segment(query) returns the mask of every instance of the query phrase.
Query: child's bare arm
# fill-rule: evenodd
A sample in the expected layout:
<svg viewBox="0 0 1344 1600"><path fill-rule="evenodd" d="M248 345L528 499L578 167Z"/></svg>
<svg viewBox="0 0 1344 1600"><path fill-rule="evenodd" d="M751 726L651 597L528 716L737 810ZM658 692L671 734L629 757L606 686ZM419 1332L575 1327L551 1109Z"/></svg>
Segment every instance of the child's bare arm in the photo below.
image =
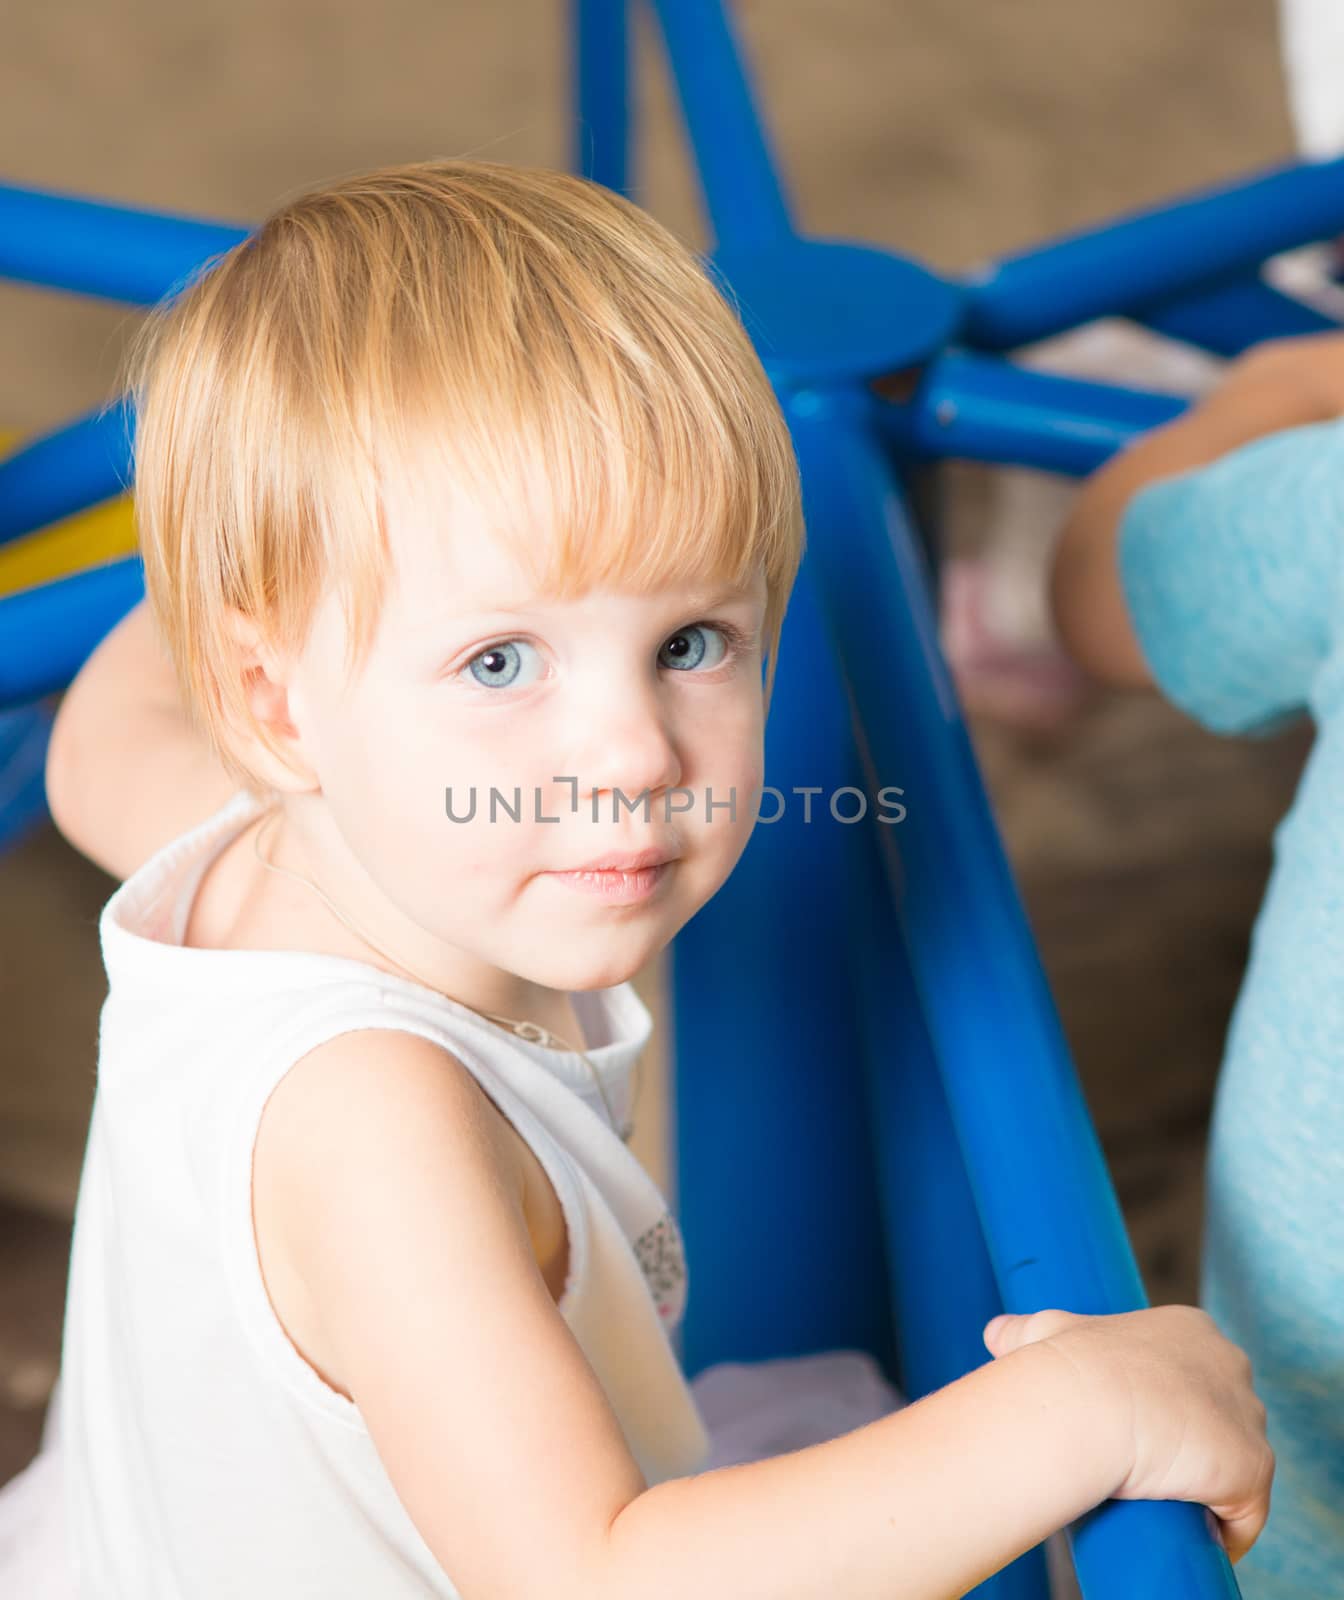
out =
<svg viewBox="0 0 1344 1600"><path fill-rule="evenodd" d="M1249 1387L1249 1362L1193 1308L1168 1307L1124 1316L1077 1318L1058 1311L1007 1320L992 1336L998 1359L916 1404L835 1441L768 1461L657 1486L635 1501L616 1523L616 1582L601 1595L670 1600L685 1593L818 1599L840 1594L859 1600L939 1600L962 1593L1106 1497L1190 1499L1213 1505L1234 1561L1257 1539L1266 1518L1273 1460L1264 1438L1264 1410Z"/></svg>
<svg viewBox="0 0 1344 1600"><path fill-rule="evenodd" d="M217 810L238 788L187 716L170 662L153 628L147 604L142 600L99 644L63 696L53 727L45 771L48 802L55 825L74 847L116 878L126 879L161 846Z"/></svg>
<svg viewBox="0 0 1344 1600"><path fill-rule="evenodd" d="M546 1289L531 1252L515 1173L494 1111L467 1072L434 1046L398 1035L350 1035L295 1066L271 1098L257 1143L255 1181L287 1196L281 1229L346 1386L362 1412L400 1498L465 1600L519 1600L546 1592L560 1600L739 1600L820 1600L826 1596L920 1600L960 1593L1108 1495L1203 1499L1227 1518L1238 1555L1264 1523L1271 1463L1244 1359L1200 1313L1176 1307L1127 1317L1021 1319L993 1332L998 1360L921 1402L837 1440L774 1459L646 1487L595 1376Z"/></svg>
<svg viewBox="0 0 1344 1600"><path fill-rule="evenodd" d="M1332 418L1344 413L1344 336L1331 334L1274 341L1259 345L1230 365L1221 383L1203 400L1174 421L1143 436L1091 476L1081 490L1056 547L1051 583L1051 602L1060 638L1078 663L1100 679L1122 687L1145 687L1153 681L1128 616L1117 567L1117 539L1123 514L1131 499L1147 484L1207 464L1266 434Z"/></svg>

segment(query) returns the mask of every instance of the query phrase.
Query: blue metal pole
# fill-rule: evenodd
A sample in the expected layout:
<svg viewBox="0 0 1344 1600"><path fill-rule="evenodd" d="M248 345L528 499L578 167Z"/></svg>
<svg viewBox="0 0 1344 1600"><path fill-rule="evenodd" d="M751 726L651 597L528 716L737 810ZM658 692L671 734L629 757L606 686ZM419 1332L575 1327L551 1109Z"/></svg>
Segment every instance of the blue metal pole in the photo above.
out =
<svg viewBox="0 0 1344 1600"><path fill-rule="evenodd" d="M782 182L753 96L745 61L722 0L651 0L661 31L694 155L694 162L712 227L719 244L736 248L761 246L791 237L794 231Z"/></svg>
<svg viewBox="0 0 1344 1600"><path fill-rule="evenodd" d="M0 712L66 688L99 642L144 595L143 565L137 555L96 567L47 585L0 597Z"/></svg>
<svg viewBox="0 0 1344 1600"><path fill-rule="evenodd" d="M1177 416L1188 404L1181 398L1032 371L1001 359L948 349L929 365L913 397L907 405L880 403L875 410L881 429L901 448L928 456L951 457L1027 466L1079 476L1089 472L1136 435Z"/></svg>
<svg viewBox="0 0 1344 1600"><path fill-rule="evenodd" d="M90 414L35 440L0 461L0 546L118 494L129 488L133 470L134 414L127 397L107 408Z"/></svg>
<svg viewBox="0 0 1344 1600"><path fill-rule="evenodd" d="M44 702L0 713L0 854L16 846L47 816L45 785L45 761L54 717L52 707Z"/></svg>
<svg viewBox="0 0 1344 1600"><path fill-rule="evenodd" d="M571 0L571 86L574 103L571 168L585 177L626 195L630 194L630 166L632 142L631 59L628 0Z"/></svg>
<svg viewBox="0 0 1344 1600"><path fill-rule="evenodd" d="M228 250L250 234L250 228L0 184L0 277L143 306L151 305L182 284L205 261Z"/></svg>
<svg viewBox="0 0 1344 1600"><path fill-rule="evenodd" d="M898 487L869 425L867 400L852 394L803 391L790 398L789 415L803 476L809 521L823 519L831 537L809 541L824 611L876 786L904 786L908 814L889 850L900 852L891 882L909 960L1003 1304L1013 1312L1058 1307L1086 1313L1120 1312L1147 1303L1123 1221L1001 845L938 642L927 586ZM1197 1506L1116 1502L1092 1514L1074 1544L1075 1559L1086 1600L1180 1593L1183 1600L1211 1600L1238 1594L1230 1567Z"/></svg>
<svg viewBox="0 0 1344 1600"><path fill-rule="evenodd" d="M1227 187L1198 194L991 264L967 283L967 342L987 349L1005 349L1037 340L1103 315L1136 312L1162 301L1249 272L1271 255L1328 236L1344 228L1344 159L1321 163L1288 166Z"/></svg>
<svg viewBox="0 0 1344 1600"><path fill-rule="evenodd" d="M1233 357L1262 340L1340 331L1338 322L1255 277L1240 278L1192 296L1183 297L1146 309L1140 319L1153 331L1200 346L1216 355Z"/></svg>
<svg viewBox="0 0 1344 1600"><path fill-rule="evenodd" d="M895 1314L901 1388L911 1401L947 1384L990 1359L980 1334L985 1324L1003 1309L926 1027L894 912L881 835L900 832L899 812L875 810L859 824L848 828L850 877L847 887L848 947L859 989L874 1160L878 1176L888 1280ZM972 1591L975 1600L1049 1600L1044 1549L1029 1552ZM875 797L871 773L859 769L850 782ZM829 538L825 523L809 527L809 538Z"/></svg>

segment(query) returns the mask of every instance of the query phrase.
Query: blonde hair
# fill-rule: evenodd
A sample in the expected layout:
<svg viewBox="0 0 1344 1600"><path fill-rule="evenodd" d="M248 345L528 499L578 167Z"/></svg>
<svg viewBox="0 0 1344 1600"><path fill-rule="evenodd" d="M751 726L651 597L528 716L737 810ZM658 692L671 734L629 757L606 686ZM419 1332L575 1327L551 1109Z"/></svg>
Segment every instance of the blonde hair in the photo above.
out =
<svg viewBox="0 0 1344 1600"><path fill-rule="evenodd" d="M743 584L764 568L768 707L782 620L804 541L796 461L781 411L745 332L692 253L649 215L607 189L563 173L463 159L396 166L328 184L283 204L250 238L211 263L145 324L132 350L129 382L137 409L136 508L149 604L171 654L186 701L226 767L250 788L256 781L228 746L230 726L271 742L250 716L225 612L237 609L279 650L301 650L319 599L334 584L348 620L348 671L364 659L378 619L389 559L380 483L413 483L435 465L479 507L541 590L565 598L602 583L648 590L673 582Z"/></svg>

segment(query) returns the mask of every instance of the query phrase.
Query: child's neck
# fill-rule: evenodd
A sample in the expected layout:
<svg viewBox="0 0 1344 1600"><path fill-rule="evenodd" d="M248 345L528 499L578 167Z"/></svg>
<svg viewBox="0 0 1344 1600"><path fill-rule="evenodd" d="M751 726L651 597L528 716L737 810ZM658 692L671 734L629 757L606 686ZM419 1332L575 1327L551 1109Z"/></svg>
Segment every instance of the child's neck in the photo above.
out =
<svg viewBox="0 0 1344 1600"><path fill-rule="evenodd" d="M248 830L253 842L249 851L258 869L257 894L273 901L280 894L288 922L297 917L310 932L293 935L420 983L489 1017L539 1026L555 1037L559 1047L583 1050L587 1043L569 992L534 984L504 970L476 962L477 971L467 971L467 962L450 973L411 928L397 928L393 917L380 917L370 902L368 877L339 838L334 845L326 836L331 828L312 824L312 812L297 817L280 804Z"/></svg>

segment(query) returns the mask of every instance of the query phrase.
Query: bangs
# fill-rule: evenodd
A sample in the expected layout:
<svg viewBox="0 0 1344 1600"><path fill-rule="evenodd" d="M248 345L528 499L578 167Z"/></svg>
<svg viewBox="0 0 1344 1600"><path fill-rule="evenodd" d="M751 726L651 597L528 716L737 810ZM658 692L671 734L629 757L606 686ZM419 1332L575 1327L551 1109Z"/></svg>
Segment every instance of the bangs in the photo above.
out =
<svg viewBox="0 0 1344 1600"><path fill-rule="evenodd" d="M399 423L374 446L383 483L393 482L426 523L453 532L443 510L462 500L469 501L539 593L566 600L598 587L648 593L664 587L748 587L760 570L771 592L789 590L796 567L800 534L791 443L784 428L752 428L760 398L744 396L726 407L714 392L654 363L630 372L595 340L592 351L565 349L576 370L560 371L540 360L518 365L507 393L458 395L445 372L426 373L414 393L376 397L371 413Z"/></svg>

